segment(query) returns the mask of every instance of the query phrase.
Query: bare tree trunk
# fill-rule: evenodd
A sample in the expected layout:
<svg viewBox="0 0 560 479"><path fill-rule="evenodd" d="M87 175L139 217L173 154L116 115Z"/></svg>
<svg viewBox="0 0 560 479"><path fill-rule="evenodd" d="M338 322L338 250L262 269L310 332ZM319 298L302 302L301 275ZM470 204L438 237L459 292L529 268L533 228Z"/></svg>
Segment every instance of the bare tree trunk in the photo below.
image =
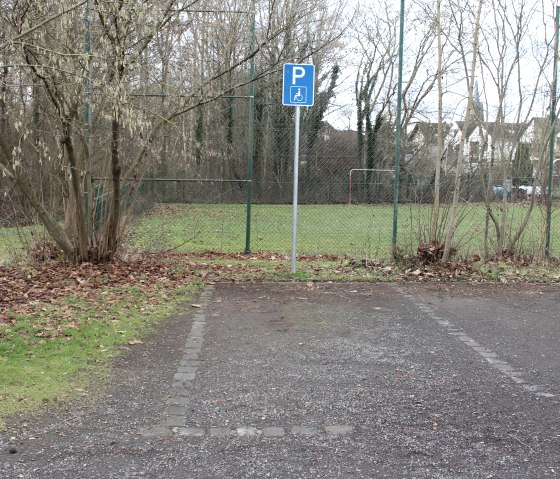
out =
<svg viewBox="0 0 560 479"><path fill-rule="evenodd" d="M19 189L35 210L46 229L53 239L60 247L68 259L75 259L77 255L71 240L64 229L54 217L37 198L30 183L29 182L26 175L20 175L17 170L13 170L7 166L11 155L11 150L3 137L0 133L0 151L6 160L0 160L0 169L6 177L16 184Z"/></svg>
<svg viewBox="0 0 560 479"><path fill-rule="evenodd" d="M472 115L474 90L474 81L477 57L478 55L478 38L480 27L480 22L483 0L479 0L475 23L475 29L473 43L473 48L470 72L468 80L468 99L466 115L460 142L459 151L457 162L452 206L450 212L450 218L447 231L442 262L447 263L450 258L452 246L452 242L457 223L457 214L459 202L461 183L461 179L463 168L464 150Z"/></svg>
<svg viewBox="0 0 560 479"><path fill-rule="evenodd" d="M87 240L87 232L83 199L82 179L80 177L80 171L82 171L78 164L78 159L72 138L71 119L66 116L63 120L63 135L62 139L68 158L71 193L70 201L74 203L76 218L75 225L77 261L87 260L88 251Z"/></svg>
<svg viewBox="0 0 560 479"><path fill-rule="evenodd" d="M434 191L434 196L432 217L429 237L431 242L435 244L437 236L439 216L441 180L441 162L443 154L443 96L442 77L443 73L442 68L442 43L441 20L441 0L437 0L437 12L436 16L437 30L438 66L437 80L438 92L438 107L437 150L435 168Z"/></svg>
<svg viewBox="0 0 560 479"><path fill-rule="evenodd" d="M111 167L112 197L111 206L109 210L109 219L107 228L106 247L102 254L111 257L115 254L118 243L118 238L121 208L120 200L121 192L121 168L119 155L120 151L120 128L118 112L115 112L111 124L112 137L111 148Z"/></svg>
<svg viewBox="0 0 560 479"><path fill-rule="evenodd" d="M0 134L6 134L7 130L8 121L6 105L6 100L7 88L6 81L9 71L8 67L4 66L0 74L0 81L1 85L0 90Z"/></svg>

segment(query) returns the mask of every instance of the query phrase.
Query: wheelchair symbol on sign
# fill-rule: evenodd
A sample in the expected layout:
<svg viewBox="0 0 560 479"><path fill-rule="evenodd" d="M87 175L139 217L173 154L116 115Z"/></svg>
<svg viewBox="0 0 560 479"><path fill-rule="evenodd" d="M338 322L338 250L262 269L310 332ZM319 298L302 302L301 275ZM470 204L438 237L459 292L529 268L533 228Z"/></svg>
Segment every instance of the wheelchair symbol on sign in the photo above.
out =
<svg viewBox="0 0 560 479"><path fill-rule="evenodd" d="M293 103L306 103L307 89L306 87L292 87L290 88L291 92L291 99Z"/></svg>

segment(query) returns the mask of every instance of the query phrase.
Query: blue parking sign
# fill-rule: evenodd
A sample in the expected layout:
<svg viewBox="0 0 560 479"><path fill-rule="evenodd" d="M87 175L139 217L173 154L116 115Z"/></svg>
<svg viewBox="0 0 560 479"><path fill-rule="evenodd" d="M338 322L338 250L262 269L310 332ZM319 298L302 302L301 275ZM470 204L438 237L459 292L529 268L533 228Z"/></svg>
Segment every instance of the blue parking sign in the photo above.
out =
<svg viewBox="0 0 560 479"><path fill-rule="evenodd" d="M283 91L282 104L285 106L313 106L314 100L315 67L311 64L284 64L283 73Z"/></svg>

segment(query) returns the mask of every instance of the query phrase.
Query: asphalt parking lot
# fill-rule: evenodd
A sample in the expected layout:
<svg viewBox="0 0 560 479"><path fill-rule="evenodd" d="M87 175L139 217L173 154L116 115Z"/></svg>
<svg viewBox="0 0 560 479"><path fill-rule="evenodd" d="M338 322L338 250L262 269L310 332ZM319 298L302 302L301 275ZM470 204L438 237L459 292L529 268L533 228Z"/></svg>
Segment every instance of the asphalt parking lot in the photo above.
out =
<svg viewBox="0 0 560 479"><path fill-rule="evenodd" d="M555 285L502 285L451 283L409 284L333 283L250 283L209 285L197 301L166 322L158 332L117 361L111 383L96 397L70 408L55 408L44 416L16 419L0 436L0 476L10 478L221 478L543 478L560 476L560 360L557 348L560 330L559 294Z"/></svg>

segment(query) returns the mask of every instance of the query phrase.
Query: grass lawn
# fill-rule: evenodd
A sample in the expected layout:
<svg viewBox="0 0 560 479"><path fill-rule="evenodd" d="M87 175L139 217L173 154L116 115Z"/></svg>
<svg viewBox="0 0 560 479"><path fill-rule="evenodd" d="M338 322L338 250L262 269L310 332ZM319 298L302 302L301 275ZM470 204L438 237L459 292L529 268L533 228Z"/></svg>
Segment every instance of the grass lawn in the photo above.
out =
<svg viewBox="0 0 560 479"><path fill-rule="evenodd" d="M246 207L241 204L158 204L150 211L133 219L127 229L125 243L126 251L155 253L168 251L181 252L194 252L215 251L227 253L244 251L246 239ZM393 209L391 204L369 205L300 205L298 211L297 255L334 255L386 260L391 258L393 218ZM252 206L250 246L251 251L290 254L292 242L292 205L260 205ZM459 213L459 222L454 242L461 258L475 254L483 255L486 217L484 204L462 204ZM426 240L431 213L431 205L399 205L397 246L405 253L414 254L419 243ZM36 240L44 237L45 233L41 227L0 228L0 264L16 263L25 256L25 250ZM546 209L543 205L533 209L528 225L519 242L518 253L540 256L544 250ZM527 210L527 203L509 205L505 219L506 237L510 238L522 221ZM553 256L560 256L560 209L553 212L551 246ZM496 234L494 226L489 224L489 245L491 252L496 250ZM501 214L496 203L494 210L499 219ZM444 239L443 227L439 238ZM442 214L446 216L445 206Z"/></svg>
<svg viewBox="0 0 560 479"><path fill-rule="evenodd" d="M38 241L47 237L48 235L45 230L41 225L34 225L36 226L12 227L6 228L0 227L0 265L12 263L13 264L25 259L27 254L26 250Z"/></svg>
<svg viewBox="0 0 560 479"><path fill-rule="evenodd" d="M2 279L12 287L12 300L5 303L0 311L0 428L4 418L12 414L35 410L46 404L82 395L93 383L99 388L110 367L111 359L135 345L163 319L169 316L179 304L189 300L201 288L201 282L189 272L178 272L177 265L170 265L164 272L160 266L151 269L142 264L104 268L91 265L85 269L79 266L52 263L36 268L27 267L2 271ZM23 302L20 294L29 294L29 299ZM40 289L46 284L55 289Z"/></svg>
<svg viewBox="0 0 560 479"><path fill-rule="evenodd" d="M229 204L221 205L172 205L170 214L145 215L137 219L131 228L129 246L135 250L162 250L173 248L180 252L198 252L211 250L225 252L239 252L245 250L246 232L246 210L244 205ZM392 229L392 208L384 205L368 206L324 205L301 205L298 211L298 253L303 254L371 255L386 256L391 247ZM292 205L253 205L252 210L251 251L268 251L283 254L290 252L292 243Z"/></svg>
<svg viewBox="0 0 560 479"><path fill-rule="evenodd" d="M129 230L127 246L133 251L165 251L171 249L178 252L200 252L204 251L239 252L245 250L246 228L246 210L244 205L234 204L212 205L190 204L159 205L157 214L147 214L136 219ZM324 254L385 259L390 257L392 240L393 212L392 204L377 205L300 205L298 211L298 233L297 254ZM286 254L291 251L292 237L292 205L252 205L251 251L265 251ZM460 207L459 222L455 242L460 255L482 254L484 250L485 208L480 204L466 204ZM432 207L424 205L400 205L398 217L398 244L406 253L413 253L421 240L426 238ZM545 207L538 207L533 210L527 228L520 241L523 254L537 254L543 250L545 230ZM528 205L519 203L509 208L506 217L506 233L509 238L522 221ZM491 249L495 247L495 229L491 223L489 241ZM553 236L553 251L560 253L558 235ZM553 232L559 230L558 214L553 216ZM495 212L499 213L496 205Z"/></svg>

